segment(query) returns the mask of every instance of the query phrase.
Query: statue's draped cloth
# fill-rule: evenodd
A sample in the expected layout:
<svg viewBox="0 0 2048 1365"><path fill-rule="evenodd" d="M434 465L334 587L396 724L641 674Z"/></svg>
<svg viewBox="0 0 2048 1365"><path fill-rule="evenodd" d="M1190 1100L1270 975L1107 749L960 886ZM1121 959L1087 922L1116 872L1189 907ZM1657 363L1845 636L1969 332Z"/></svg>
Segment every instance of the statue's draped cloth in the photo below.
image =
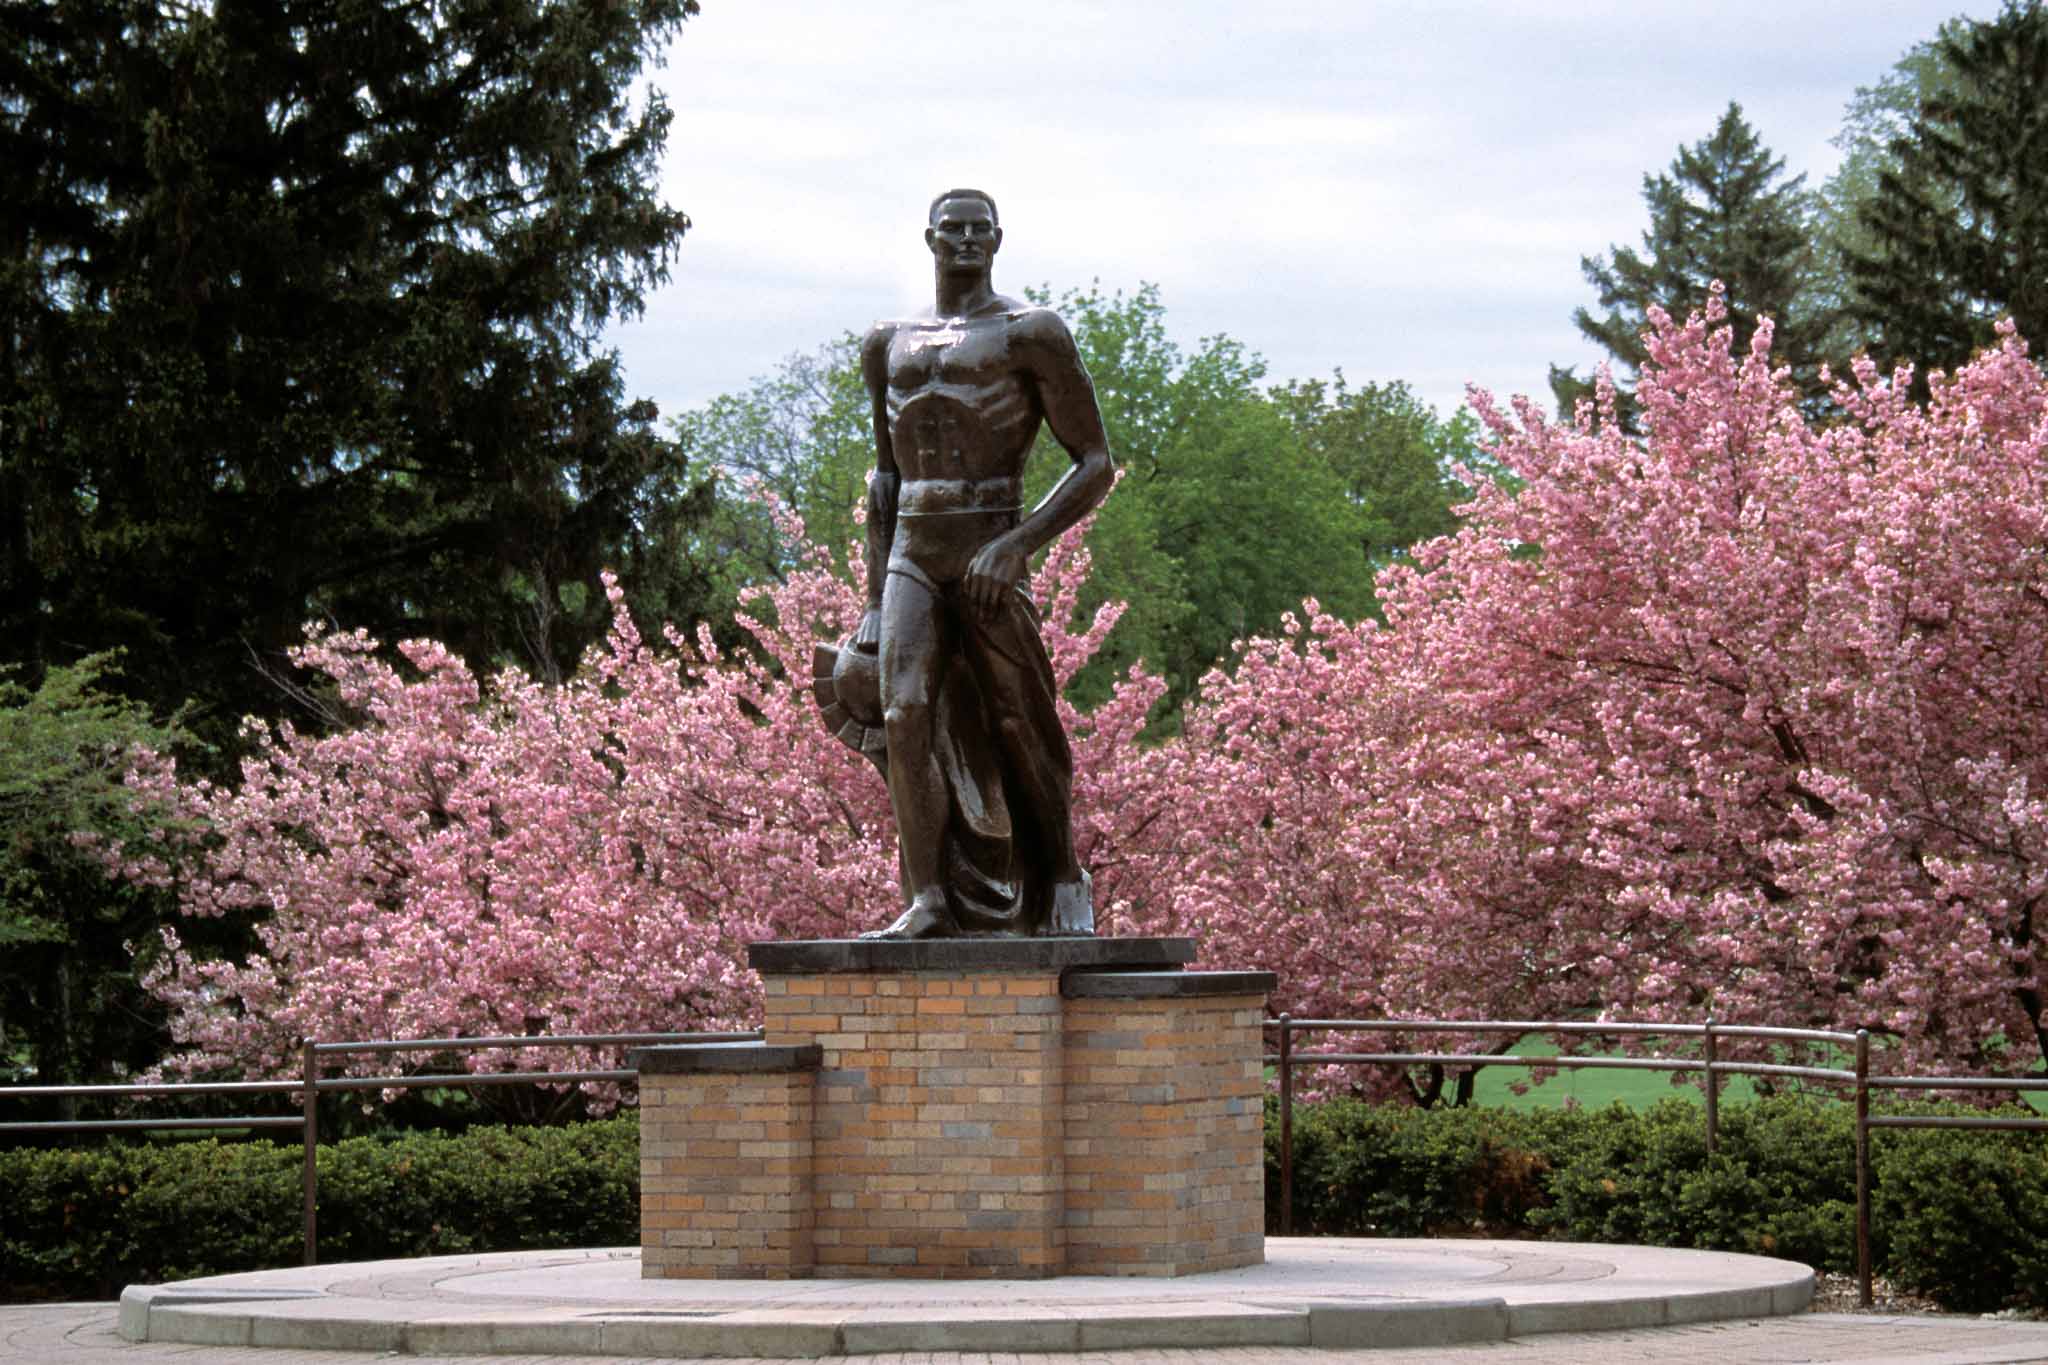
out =
<svg viewBox="0 0 2048 1365"><path fill-rule="evenodd" d="M941 863L951 906L961 930L970 933L1030 933L1047 921L1051 890L1041 870L1052 866L1043 829L1045 815L1031 793L1057 791L1064 811L1072 780L1071 750L1057 711L1057 686L1039 631L1038 613L1020 588L1006 593L992 621L976 620L958 582L939 585L914 566L894 559L888 571L917 579L936 600L938 673L931 714L934 730L932 752L945 785L949 812ZM887 772L887 755L881 720L876 656L846 644L817 646L814 688L827 727ZM1012 679L1010 707L998 708L988 701L996 671ZM999 733L998 715L1008 711L1011 734Z"/></svg>

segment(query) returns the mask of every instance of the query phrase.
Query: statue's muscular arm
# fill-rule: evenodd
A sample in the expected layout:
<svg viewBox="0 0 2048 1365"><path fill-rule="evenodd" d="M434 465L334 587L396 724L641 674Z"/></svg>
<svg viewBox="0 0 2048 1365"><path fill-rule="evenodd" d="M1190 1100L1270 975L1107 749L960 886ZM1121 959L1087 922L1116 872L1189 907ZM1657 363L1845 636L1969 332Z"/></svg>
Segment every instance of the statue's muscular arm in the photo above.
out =
<svg viewBox="0 0 2048 1365"><path fill-rule="evenodd" d="M1022 582L1029 557L1097 507L1113 483L1114 469L1093 388L1070 332L1056 314L1046 309L1030 309L1017 318L1010 340L1011 353L1022 376L1036 388L1047 425L1074 463L1050 492L1018 525L982 548L970 563L965 582L966 597L983 617L993 614L1005 591Z"/></svg>
<svg viewBox="0 0 2048 1365"><path fill-rule="evenodd" d="M877 456L876 467L868 486L865 531L865 565L867 588L867 609L852 641L856 647L873 651L880 641L880 611L887 565L894 538L900 477L893 454L888 411L888 356L895 329L893 322L877 322L866 335L861 346L861 373L870 397Z"/></svg>

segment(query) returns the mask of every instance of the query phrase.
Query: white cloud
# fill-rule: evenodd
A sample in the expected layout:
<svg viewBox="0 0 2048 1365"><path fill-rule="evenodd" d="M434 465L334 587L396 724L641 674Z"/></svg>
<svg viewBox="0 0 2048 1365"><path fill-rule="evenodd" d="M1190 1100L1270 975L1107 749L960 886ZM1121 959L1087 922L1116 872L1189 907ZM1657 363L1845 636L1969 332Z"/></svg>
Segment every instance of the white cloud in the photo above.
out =
<svg viewBox="0 0 2048 1365"><path fill-rule="evenodd" d="M1639 185L1738 99L1768 146L1816 185L1836 163L1831 139L1847 99L1953 13L1952 0L1845 7L1816 0L1723 0L1711 6L1592 0L1568 7L1514 3L1300 0L1256 6L1187 0L1168 5L1046 0L1026 6L939 7L910 0L707 0L655 78L675 108L664 194L696 221L645 321L614 329L630 388L672 410L740 386L787 355L929 300L929 266L920 237L928 197L953 184L977 184L998 196L1005 232L998 287L1159 284L1172 331L1185 340L1224 331L1267 356L1275 379L1345 371L1356 380L1404 378L1440 409L1457 404L1469 378L1502 392L1543 392L1550 362L1589 366L1596 356L1570 325L1571 309L1592 302L1578 259L1637 239L1645 223ZM1966 0L1971 13L1990 15L1993 0Z"/></svg>

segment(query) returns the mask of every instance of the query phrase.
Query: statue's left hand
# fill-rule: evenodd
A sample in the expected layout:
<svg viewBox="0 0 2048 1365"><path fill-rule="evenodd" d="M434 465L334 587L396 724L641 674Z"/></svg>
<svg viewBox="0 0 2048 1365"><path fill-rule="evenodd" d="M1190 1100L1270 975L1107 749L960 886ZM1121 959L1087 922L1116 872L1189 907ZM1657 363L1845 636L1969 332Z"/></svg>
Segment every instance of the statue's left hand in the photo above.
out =
<svg viewBox="0 0 2048 1365"><path fill-rule="evenodd" d="M1025 572L1025 554L1005 538L998 538L982 548L970 563L965 580L966 597L976 615L985 621L993 617L1005 593L1022 583Z"/></svg>

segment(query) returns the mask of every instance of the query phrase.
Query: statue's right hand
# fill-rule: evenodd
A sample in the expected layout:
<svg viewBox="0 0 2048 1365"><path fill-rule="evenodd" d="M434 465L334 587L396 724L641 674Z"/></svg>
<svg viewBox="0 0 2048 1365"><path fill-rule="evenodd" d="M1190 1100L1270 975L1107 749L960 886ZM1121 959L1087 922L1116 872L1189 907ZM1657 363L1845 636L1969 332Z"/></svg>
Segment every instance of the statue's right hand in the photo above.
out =
<svg viewBox="0 0 2048 1365"><path fill-rule="evenodd" d="M862 652L873 653L878 651L881 633L881 614L878 608L871 608L864 613L859 625L851 638L851 643L854 648Z"/></svg>

